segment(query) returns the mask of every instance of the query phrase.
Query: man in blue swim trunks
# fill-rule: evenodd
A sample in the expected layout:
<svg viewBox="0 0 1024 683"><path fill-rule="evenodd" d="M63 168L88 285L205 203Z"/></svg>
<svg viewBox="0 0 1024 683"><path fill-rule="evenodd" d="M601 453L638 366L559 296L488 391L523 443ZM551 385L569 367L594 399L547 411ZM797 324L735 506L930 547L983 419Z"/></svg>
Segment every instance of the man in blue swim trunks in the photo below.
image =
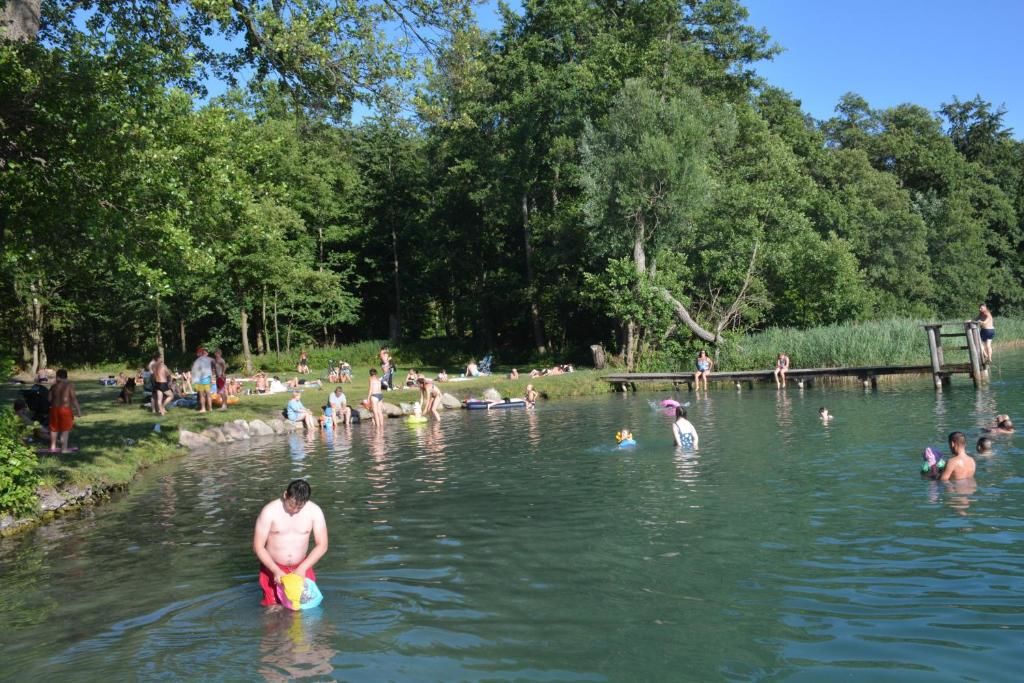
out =
<svg viewBox="0 0 1024 683"><path fill-rule="evenodd" d="M980 337L982 342L982 360L987 364L991 364L992 360L992 342L995 337L994 320L991 313L985 304L981 304L979 308L979 314L976 320L979 324Z"/></svg>

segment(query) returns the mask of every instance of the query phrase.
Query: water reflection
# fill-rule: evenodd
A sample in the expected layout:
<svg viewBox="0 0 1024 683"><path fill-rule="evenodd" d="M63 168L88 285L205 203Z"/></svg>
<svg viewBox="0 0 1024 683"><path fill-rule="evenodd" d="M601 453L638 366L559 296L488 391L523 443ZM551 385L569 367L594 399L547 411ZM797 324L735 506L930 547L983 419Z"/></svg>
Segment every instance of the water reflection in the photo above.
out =
<svg viewBox="0 0 1024 683"><path fill-rule="evenodd" d="M271 609L263 614L263 631L259 646L260 656L259 674L267 681L274 683L295 680L333 678L334 667L332 661L339 652L331 646L337 634L329 622L324 618L321 609L298 612L293 612L282 609Z"/></svg>
<svg viewBox="0 0 1024 683"><path fill-rule="evenodd" d="M998 457L980 459L976 481L938 482L919 479L920 448L1009 406L1024 404L1020 382L981 392L958 385L937 395L927 379L866 394L856 385L774 393L774 387L686 395L702 444L698 453L676 451L669 432L673 416L647 404L647 395L542 402L536 412L453 413L416 429L394 419L381 431L371 424L226 446L144 474L125 498L17 539L0 540L0 616L5 624L0 679L74 680L164 677L177 680L678 680L722 680L835 680L863 677L869 668L892 680L932 678L940 668L949 678L1004 681L1017 663L1024 616L1015 606L1023 588L1024 453L1019 439L999 438ZM318 611L266 613L258 605L250 542L255 514L299 472L310 479L335 543L317 567L326 599ZM637 450L615 450L612 435L626 424L639 435ZM840 417L824 426L815 413L823 404ZM195 540L217 541L216 553ZM965 646L985 657L963 657Z"/></svg>

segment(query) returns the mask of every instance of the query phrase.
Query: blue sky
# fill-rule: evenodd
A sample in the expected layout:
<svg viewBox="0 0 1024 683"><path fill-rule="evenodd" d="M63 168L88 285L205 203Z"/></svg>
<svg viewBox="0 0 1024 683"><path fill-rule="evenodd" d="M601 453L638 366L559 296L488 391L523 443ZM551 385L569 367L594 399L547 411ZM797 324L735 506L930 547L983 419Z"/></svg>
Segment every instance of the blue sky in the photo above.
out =
<svg viewBox="0 0 1024 683"><path fill-rule="evenodd" d="M880 109L910 102L934 111L954 97L967 101L977 96L1008 109L1004 122L1019 140L1024 138L1024 0L861 0L857 2L837 2L826 0L741 0L750 12L749 24L764 28L785 51L770 62L759 63L756 70L772 84L786 90L803 103L803 110L820 120L830 118L841 95L852 91L864 97L873 108ZM477 10L482 27L497 28L496 0L489 0ZM521 6L514 0L508 0L513 7Z"/></svg>
<svg viewBox="0 0 1024 683"><path fill-rule="evenodd" d="M954 97L967 101L978 95L997 106L1006 105L1005 125L1014 129L1014 138L1024 138L1024 0L978 0L971 2L944 0L864 0L841 3L824 0L745 0L752 25L762 27L786 50L772 61L758 64L758 72L773 84L786 90L802 102L804 110L819 120L831 117L840 96L848 91L862 95L873 108L880 109L910 102L934 111Z"/></svg>

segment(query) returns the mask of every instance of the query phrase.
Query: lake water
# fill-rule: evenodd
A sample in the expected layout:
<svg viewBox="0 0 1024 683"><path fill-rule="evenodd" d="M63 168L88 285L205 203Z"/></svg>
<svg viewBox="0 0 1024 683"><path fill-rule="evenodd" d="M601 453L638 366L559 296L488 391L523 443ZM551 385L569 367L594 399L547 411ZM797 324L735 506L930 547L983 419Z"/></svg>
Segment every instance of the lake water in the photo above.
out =
<svg viewBox="0 0 1024 683"><path fill-rule="evenodd" d="M938 396L925 378L865 390L859 386L711 391L691 400L690 415L702 438L699 453L678 453L671 444L670 416L648 405L653 393L540 403L536 411L452 412L439 424L411 427L395 421L379 433L365 425L326 439L278 438L185 458L149 472L114 502L0 543L0 679L68 681L114 680L575 681L851 680L890 681L1018 681L1024 635L1024 437L997 436L995 454L979 459L976 484L950 486L920 479L921 449L962 428L972 449L981 428L999 411L1024 421L1024 353L1003 354L990 385L978 391L963 377ZM259 508L297 477L307 477L328 519L331 550L316 568L325 602L307 613L271 612L261 607L250 533ZM614 449L614 433L629 426L640 445L626 452ZM826 427L816 417L822 404L838 417Z"/></svg>

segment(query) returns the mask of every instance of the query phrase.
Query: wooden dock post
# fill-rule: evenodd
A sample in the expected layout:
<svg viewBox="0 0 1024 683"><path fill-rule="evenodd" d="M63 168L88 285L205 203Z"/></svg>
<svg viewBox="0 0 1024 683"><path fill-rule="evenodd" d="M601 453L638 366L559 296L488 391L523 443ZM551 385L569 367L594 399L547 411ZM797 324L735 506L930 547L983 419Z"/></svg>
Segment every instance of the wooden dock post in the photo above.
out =
<svg viewBox="0 0 1024 683"><path fill-rule="evenodd" d="M941 343L941 324L929 324L924 325L927 335L934 385L937 390L941 391L942 387L942 380L941 373L943 362L943 355Z"/></svg>
<svg viewBox="0 0 1024 683"><path fill-rule="evenodd" d="M983 375L984 371L981 356L981 352L980 333L976 322L971 321L964 324L971 375L974 382L975 386L979 386L983 381Z"/></svg>

